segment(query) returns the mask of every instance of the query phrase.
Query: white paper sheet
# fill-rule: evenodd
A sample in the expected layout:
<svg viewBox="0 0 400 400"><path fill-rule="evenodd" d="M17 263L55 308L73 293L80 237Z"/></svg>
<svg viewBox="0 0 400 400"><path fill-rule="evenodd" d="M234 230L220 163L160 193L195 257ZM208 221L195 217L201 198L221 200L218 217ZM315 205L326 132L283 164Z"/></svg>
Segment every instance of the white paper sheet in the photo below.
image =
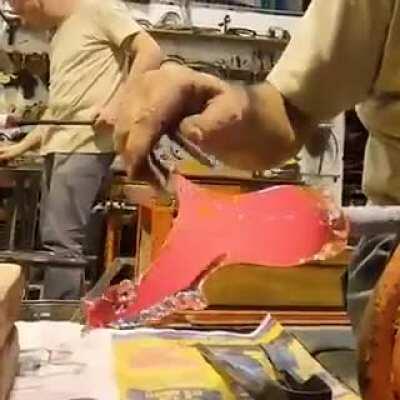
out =
<svg viewBox="0 0 400 400"><path fill-rule="evenodd" d="M113 367L111 345L111 331L105 330L97 330L82 335L82 327L78 324L66 322L21 322L17 324L19 332L21 349L20 357L21 371L15 382L14 388L10 400L29 400L33 399L50 400L117 400L118 394L113 375ZM49 364L49 353L53 360Z"/></svg>

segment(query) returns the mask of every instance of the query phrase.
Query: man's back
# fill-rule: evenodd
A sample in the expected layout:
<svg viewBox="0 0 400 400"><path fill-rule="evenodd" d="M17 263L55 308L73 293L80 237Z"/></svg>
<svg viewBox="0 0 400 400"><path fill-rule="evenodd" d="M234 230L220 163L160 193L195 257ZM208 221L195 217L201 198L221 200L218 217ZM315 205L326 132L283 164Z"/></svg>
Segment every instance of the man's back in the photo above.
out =
<svg viewBox="0 0 400 400"><path fill-rule="evenodd" d="M50 88L49 113L46 117L58 120L93 120L97 111L111 100L122 80L125 61L125 55L122 45L124 40L141 29L127 13L125 8L122 4L114 0L81 0L80 5L71 16L64 21L58 28L52 39L50 58ZM112 135L107 133L95 133L92 127L85 126L81 127L52 127L44 132L42 143L42 154L57 152L62 153L108 153L113 152L113 146Z"/></svg>
<svg viewBox="0 0 400 400"><path fill-rule="evenodd" d="M333 1L313 0L302 24L279 63L268 78L288 100L299 109L316 120L322 120L330 117L357 104L358 113L371 134L367 149L364 180L364 187L370 199L377 204L387 204L400 203L400 110L400 0L339 0Z"/></svg>

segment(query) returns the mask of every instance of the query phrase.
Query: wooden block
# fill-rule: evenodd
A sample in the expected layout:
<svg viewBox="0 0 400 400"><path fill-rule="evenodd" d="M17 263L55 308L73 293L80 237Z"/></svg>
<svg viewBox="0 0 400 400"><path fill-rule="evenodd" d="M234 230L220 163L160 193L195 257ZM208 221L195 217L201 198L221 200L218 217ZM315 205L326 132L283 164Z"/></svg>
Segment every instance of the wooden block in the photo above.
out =
<svg viewBox="0 0 400 400"><path fill-rule="evenodd" d="M270 307L308 307L312 308L319 307L344 308L343 302L341 278L346 269L342 264L332 265L310 264L287 269L281 268L273 268L244 265L237 265L220 268L210 275L205 282L203 288L209 306L239 306L251 307L255 306Z"/></svg>
<svg viewBox="0 0 400 400"><path fill-rule="evenodd" d="M10 392L13 386L14 380L18 370L19 345L17 329L14 326L0 351L0 400L8 400Z"/></svg>
<svg viewBox="0 0 400 400"><path fill-rule="evenodd" d="M22 269L19 265L13 264L0 264L0 350L5 342L5 341L13 327L15 321L17 320L23 295L24 287Z"/></svg>

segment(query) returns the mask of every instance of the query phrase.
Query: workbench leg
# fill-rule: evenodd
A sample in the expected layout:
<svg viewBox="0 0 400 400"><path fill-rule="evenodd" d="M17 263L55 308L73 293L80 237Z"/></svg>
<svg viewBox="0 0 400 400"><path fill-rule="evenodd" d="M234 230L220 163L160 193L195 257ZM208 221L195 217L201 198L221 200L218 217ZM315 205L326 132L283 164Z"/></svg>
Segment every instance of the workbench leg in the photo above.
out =
<svg viewBox="0 0 400 400"><path fill-rule="evenodd" d="M108 270L111 266L115 258L119 255L120 249L121 238L122 230L122 217L118 215L114 214L107 215L106 230L105 250L104 257L104 264L105 270Z"/></svg>
<svg viewBox="0 0 400 400"><path fill-rule="evenodd" d="M16 245L16 241L17 227L18 220L21 216L21 212L24 206L24 197L23 190L24 192L25 179L24 178L15 180L14 197L13 202L14 200L14 205L12 211L10 225L9 250L15 250Z"/></svg>
<svg viewBox="0 0 400 400"><path fill-rule="evenodd" d="M26 230L24 234L24 239L23 243L25 248L30 249L34 249L36 242L36 230L38 222L38 206L40 194L40 186L41 180L33 178L29 184L29 200L25 201L26 206L25 210L24 219L27 221Z"/></svg>
<svg viewBox="0 0 400 400"><path fill-rule="evenodd" d="M166 238L173 224L173 208L168 206L155 205L152 207L139 207L138 212L138 223L136 245L137 249L135 279L139 279L142 274L147 270L153 260L157 257Z"/></svg>

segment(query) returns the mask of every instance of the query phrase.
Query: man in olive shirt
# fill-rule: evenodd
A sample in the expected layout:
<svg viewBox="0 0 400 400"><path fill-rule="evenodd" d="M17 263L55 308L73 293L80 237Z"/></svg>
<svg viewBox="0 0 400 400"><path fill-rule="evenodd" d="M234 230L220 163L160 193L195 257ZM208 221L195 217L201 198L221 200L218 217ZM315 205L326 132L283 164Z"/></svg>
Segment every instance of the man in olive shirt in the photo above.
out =
<svg viewBox="0 0 400 400"><path fill-rule="evenodd" d="M400 204L400 0L337 0L333 1L313 0L291 42L265 83L244 87L230 85L212 77L192 71L171 62L163 64L159 71L150 72L137 79L129 101L122 106L115 134L117 147L124 155L129 172L135 173L163 127L174 122L177 115L187 116L179 123L182 134L196 142L205 150L233 167L255 169L268 169L293 156L316 131L317 124L355 106L361 119L370 132L365 161L364 188L371 202L380 205ZM394 236L363 238L349 272L348 306L356 326L366 300L397 240Z"/></svg>
<svg viewBox="0 0 400 400"><path fill-rule="evenodd" d="M41 237L44 248L66 258L81 258L85 232L93 204L103 182L107 176L114 157L114 150L112 133L116 112L123 100L126 86L138 75L148 70L158 68L161 60L160 48L147 33L141 30L123 3L117 0L12 0L11 4L26 26L35 29L54 30L50 46L50 73L49 106L43 118L59 121L95 121L94 126L53 126L34 130L20 143L0 150L0 159L11 159L40 144L40 150L45 159L45 166L42 190L41 213ZM82 269L49 267L45 271L44 298L73 299L79 298L84 277Z"/></svg>

